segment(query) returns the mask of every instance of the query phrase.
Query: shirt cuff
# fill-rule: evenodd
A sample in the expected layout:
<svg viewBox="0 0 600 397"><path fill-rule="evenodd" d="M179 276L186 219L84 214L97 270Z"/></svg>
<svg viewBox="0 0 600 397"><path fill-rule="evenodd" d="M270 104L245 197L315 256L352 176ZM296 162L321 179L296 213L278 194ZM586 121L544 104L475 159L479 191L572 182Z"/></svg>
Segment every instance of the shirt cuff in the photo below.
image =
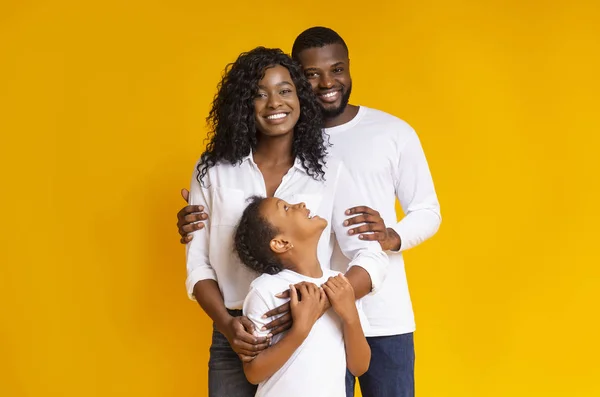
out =
<svg viewBox="0 0 600 397"><path fill-rule="evenodd" d="M388 250L391 252L397 253L403 251L403 250L405 243L403 240L402 235L402 233L404 233L403 229L400 225L400 221L393 226L392 225L391 229L394 230L399 237L400 239L400 246L398 250Z"/></svg>
<svg viewBox="0 0 600 397"><path fill-rule="evenodd" d="M356 266L362 267L369 275L371 279L371 294L376 293L387 275L389 263L389 258L383 251L378 253L370 253L367 255L362 255L351 262L349 267Z"/></svg>
<svg viewBox="0 0 600 397"><path fill-rule="evenodd" d="M186 287L189 299L196 300L193 294L194 288L196 284L200 281L210 279L217 281L216 274L213 269L209 268L197 268L188 274L186 281Z"/></svg>

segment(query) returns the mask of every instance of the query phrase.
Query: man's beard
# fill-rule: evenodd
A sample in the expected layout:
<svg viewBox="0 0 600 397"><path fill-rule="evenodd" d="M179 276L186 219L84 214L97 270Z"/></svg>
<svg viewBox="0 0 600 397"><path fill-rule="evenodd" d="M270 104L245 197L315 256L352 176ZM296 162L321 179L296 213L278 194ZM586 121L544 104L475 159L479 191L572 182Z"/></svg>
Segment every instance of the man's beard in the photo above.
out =
<svg viewBox="0 0 600 397"><path fill-rule="evenodd" d="M344 93L342 97L340 106L336 108L326 108L321 105L322 114L324 119L329 119L334 118L342 114L347 106L349 102L350 94L351 94L352 86L350 85Z"/></svg>

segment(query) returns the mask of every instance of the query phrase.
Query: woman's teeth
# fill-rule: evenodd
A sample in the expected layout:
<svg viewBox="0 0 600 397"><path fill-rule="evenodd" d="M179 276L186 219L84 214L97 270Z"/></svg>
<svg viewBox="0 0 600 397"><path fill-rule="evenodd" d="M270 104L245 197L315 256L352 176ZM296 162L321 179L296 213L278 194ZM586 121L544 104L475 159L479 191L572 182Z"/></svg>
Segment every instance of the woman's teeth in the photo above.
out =
<svg viewBox="0 0 600 397"><path fill-rule="evenodd" d="M278 113L280 114L276 114L267 116L267 119L273 120L278 119L280 119L287 116L287 114L285 113Z"/></svg>

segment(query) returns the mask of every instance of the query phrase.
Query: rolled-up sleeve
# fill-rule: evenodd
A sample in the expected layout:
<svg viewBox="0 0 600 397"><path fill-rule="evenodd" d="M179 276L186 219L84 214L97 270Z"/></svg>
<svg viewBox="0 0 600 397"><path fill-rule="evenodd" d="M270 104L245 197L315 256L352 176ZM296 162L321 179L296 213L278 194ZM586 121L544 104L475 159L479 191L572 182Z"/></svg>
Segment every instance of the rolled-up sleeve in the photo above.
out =
<svg viewBox="0 0 600 397"><path fill-rule="evenodd" d="M382 250L378 241L367 241L359 239L357 235L348 235L349 227L344 226L344 222L348 217L345 213L346 210L356 206L364 205L366 201L344 164L340 163L335 187L332 220L332 227L340 248L343 253L350 261L348 268L355 266L359 266L366 270L370 276L372 285L371 292L376 292L381 285L387 275L389 259L385 252Z"/></svg>
<svg viewBox="0 0 600 397"><path fill-rule="evenodd" d="M208 189L200 184L197 178L198 172L196 167L192 177L190 188L189 204L194 205L200 205L204 207L204 211L208 216L205 227L192 233L193 239L186 245L186 262L187 270L186 287L189 298L195 300L193 293L194 287L197 282L207 279L211 279L217 281L217 276L209 261L209 244L211 215L210 195ZM207 174L204 179L205 186L210 186L210 182Z"/></svg>

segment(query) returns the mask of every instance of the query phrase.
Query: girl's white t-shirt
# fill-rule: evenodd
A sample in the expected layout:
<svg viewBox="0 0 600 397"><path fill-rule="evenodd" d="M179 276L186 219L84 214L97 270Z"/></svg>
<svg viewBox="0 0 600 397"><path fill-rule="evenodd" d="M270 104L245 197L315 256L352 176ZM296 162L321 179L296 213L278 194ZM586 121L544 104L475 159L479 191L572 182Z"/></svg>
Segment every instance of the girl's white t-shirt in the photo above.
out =
<svg viewBox="0 0 600 397"><path fill-rule="evenodd" d="M346 356L343 336L342 321L331 307L314 325L308 336L285 364L273 375L260 384L256 396L261 397L345 397ZM272 321L273 318L262 319L265 313L289 300L275 297L275 295L288 289L290 284L296 284L303 281L310 282L320 286L331 277L340 274L328 269L323 269L323 276L317 279L304 276L286 269L275 275L263 274L252 282L250 290L244 302L243 313L255 324L259 336L266 336L270 331L261 331L262 326ZM359 314L363 328L369 326L358 302ZM273 337L273 344L277 343L285 333Z"/></svg>

